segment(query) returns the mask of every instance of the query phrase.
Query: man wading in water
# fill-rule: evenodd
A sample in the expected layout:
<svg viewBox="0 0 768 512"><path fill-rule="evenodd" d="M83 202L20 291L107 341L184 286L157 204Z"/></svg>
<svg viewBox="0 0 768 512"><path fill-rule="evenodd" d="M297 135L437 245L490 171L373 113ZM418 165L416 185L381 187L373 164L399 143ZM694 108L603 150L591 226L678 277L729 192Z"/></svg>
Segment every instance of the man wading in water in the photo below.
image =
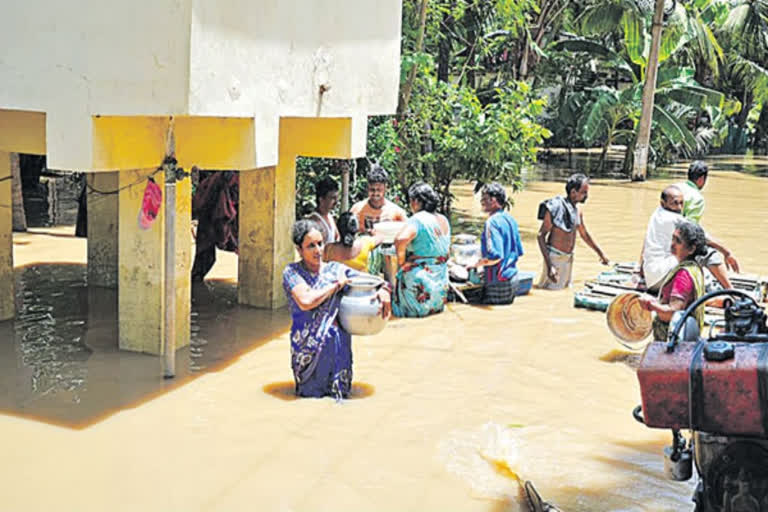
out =
<svg viewBox="0 0 768 512"><path fill-rule="evenodd" d="M542 202L539 207L538 218L543 221L538 234L538 243L544 259L544 264L541 277L537 287L552 290L559 290L570 286L572 278L573 252L577 230L585 243L595 251L604 265L608 265L609 261L587 231L583 216L577 205L586 202L589 189L589 181L585 174L571 174L566 183L566 196L558 196Z"/></svg>

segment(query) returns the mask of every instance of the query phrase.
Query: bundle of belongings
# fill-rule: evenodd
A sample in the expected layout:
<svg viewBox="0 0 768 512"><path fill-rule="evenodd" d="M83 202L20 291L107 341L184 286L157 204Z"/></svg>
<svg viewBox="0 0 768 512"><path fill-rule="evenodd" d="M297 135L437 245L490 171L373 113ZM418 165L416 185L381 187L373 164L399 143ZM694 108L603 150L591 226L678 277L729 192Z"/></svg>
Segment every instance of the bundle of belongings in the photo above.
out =
<svg viewBox="0 0 768 512"><path fill-rule="evenodd" d="M481 258L481 246L476 236L469 234L458 234L453 237L451 248L451 256L448 262L449 285L450 289L448 299L452 301L459 301L476 304L484 303L484 284L483 273L474 268ZM516 296L525 295L530 291L533 282L534 272L517 271L514 285Z"/></svg>

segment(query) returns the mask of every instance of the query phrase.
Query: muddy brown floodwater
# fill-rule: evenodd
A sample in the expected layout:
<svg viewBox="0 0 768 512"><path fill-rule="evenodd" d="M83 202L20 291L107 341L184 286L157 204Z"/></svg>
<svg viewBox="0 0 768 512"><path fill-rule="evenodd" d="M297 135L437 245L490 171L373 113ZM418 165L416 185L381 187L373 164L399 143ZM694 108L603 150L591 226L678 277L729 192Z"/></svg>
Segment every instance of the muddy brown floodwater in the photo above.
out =
<svg viewBox="0 0 768 512"><path fill-rule="evenodd" d="M533 480L544 497L567 511L690 511L693 483L674 483L663 478L661 450L669 440L669 432L647 429L633 420L631 411L639 402L638 385L628 357L607 331L603 314L573 308L573 291L531 293L506 307L474 307L452 304L440 315L425 319L393 320L379 336L354 338L354 399L339 404L331 400L292 400L286 312L271 313L237 306L233 277L236 273L236 258L221 253L211 281L194 292L192 345L178 353L179 378L163 382L158 358L116 351L115 292L87 289L85 274L86 242L69 236L73 228L57 228L14 236L20 310L17 320L0 324L0 437L5 441L0 471L3 511L79 511L397 510L482 511L523 510L517 479ZM714 170L704 193L707 203L703 224L736 254L745 272L768 275L768 180L753 175ZM677 180L672 178L639 184L596 180L585 210L587 227L612 261L635 261L647 222L663 186ZM519 267L539 273L541 260L535 241L537 203L562 191L563 183L533 181L515 199L512 213L520 224L526 253ZM479 202L468 185L458 185L457 212L466 228L481 222ZM575 287L603 270L594 254L580 241L576 247ZM768 160L713 159L710 164L728 169L746 162L759 173L768 168Z"/></svg>

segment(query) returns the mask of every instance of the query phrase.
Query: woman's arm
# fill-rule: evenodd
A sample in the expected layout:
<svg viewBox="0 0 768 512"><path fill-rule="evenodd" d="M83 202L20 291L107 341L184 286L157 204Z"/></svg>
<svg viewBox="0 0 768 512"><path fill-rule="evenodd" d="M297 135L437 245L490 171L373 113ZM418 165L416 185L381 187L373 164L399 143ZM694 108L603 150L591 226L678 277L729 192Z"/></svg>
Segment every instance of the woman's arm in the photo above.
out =
<svg viewBox="0 0 768 512"><path fill-rule="evenodd" d="M406 250L411 241L416 237L417 231L415 226L410 223L408 223L398 234L395 238L394 242L399 266L402 267L406 264Z"/></svg>
<svg viewBox="0 0 768 512"><path fill-rule="evenodd" d="M660 304L657 299L649 297L641 297L640 300L644 308L656 312L659 319L667 323L671 321L672 317L676 311L682 311L687 307L685 301L676 297L672 297L669 304Z"/></svg>
<svg viewBox="0 0 768 512"><path fill-rule="evenodd" d="M482 258L478 260L478 261L475 265L476 268L480 268L482 267L495 265L503 260L499 259L494 259Z"/></svg>
<svg viewBox="0 0 768 512"><path fill-rule="evenodd" d="M662 304L656 299L646 296L641 296L640 301L641 305L646 309L656 312L659 319L665 322L670 322L673 315L676 311L682 311L687 307L688 303L693 301L695 297L693 278L687 270L679 270L675 275L671 284L669 304ZM686 301L686 297L690 299Z"/></svg>
<svg viewBox="0 0 768 512"><path fill-rule="evenodd" d="M312 289L305 283L299 283L291 289L291 294L299 308L303 311L312 310L321 304L335 293L346 285L350 279L341 271L336 282L319 289Z"/></svg>
<svg viewBox="0 0 768 512"><path fill-rule="evenodd" d="M486 221L481 237L483 249L482 256L475 265L476 268L495 265L503 260L501 248L503 245L503 241L499 232L493 229L491 218Z"/></svg>
<svg viewBox="0 0 768 512"><path fill-rule="evenodd" d="M344 246L341 242L335 242L326 245L324 251L324 261L328 262L332 261L343 262L354 258L358 256L360 252L360 244L358 238L351 247Z"/></svg>

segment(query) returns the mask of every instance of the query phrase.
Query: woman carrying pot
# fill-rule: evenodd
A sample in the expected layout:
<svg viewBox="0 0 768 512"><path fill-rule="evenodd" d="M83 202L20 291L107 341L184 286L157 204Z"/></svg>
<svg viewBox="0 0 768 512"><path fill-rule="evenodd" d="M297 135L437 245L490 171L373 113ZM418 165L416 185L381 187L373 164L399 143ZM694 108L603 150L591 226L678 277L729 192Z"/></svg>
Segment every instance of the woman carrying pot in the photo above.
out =
<svg viewBox="0 0 768 512"><path fill-rule="evenodd" d="M309 397L331 396L340 399L348 396L352 380L352 364L351 335L341 327L338 321L341 291L351 278L365 275L340 263L323 261L323 236L314 223L308 220L299 220L293 226L292 237L301 261L287 265L283 273L283 286L289 303L292 318L291 335L291 363L298 396ZM391 311L390 293L384 288L378 290L377 295L382 305L380 314L387 319Z"/></svg>
<svg viewBox="0 0 768 512"><path fill-rule="evenodd" d="M436 211L439 199L432 187L422 182L411 185L408 191L410 207L414 213L408 220L405 226L395 238L394 243L400 268L397 274L393 306L393 313L399 317L422 317L442 311L447 300L448 284L448 275L447 264L450 246L450 226L448 220Z"/></svg>
<svg viewBox="0 0 768 512"><path fill-rule="evenodd" d="M658 298L647 296L640 297L640 303L646 309L657 313L653 321L653 334L655 340L666 341L668 333L669 324L675 312L684 310L705 293L705 284L702 269L694 258L707 254L706 234L700 226L687 221L683 220L677 223L672 237L671 248L672 253L678 261L678 265L670 271L662 281ZM704 328L704 307L703 305L694 312L700 331Z"/></svg>

